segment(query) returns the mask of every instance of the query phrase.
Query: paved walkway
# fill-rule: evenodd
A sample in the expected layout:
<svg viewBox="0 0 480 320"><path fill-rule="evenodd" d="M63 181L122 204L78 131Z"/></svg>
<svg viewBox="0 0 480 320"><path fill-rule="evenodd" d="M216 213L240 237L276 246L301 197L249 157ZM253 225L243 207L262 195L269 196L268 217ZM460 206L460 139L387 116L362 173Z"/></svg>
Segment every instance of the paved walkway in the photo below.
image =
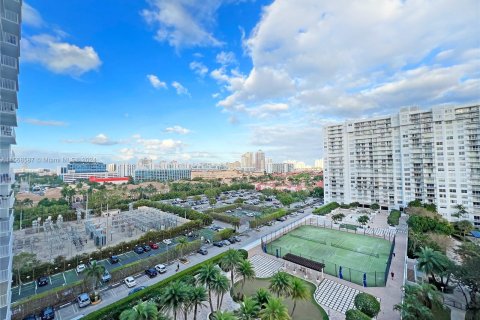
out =
<svg viewBox="0 0 480 320"><path fill-rule="evenodd" d="M356 289L350 287L336 282L329 279L324 279L317 288L314 295L316 301L321 305L339 312L345 314L347 310L354 308L354 298L360 291Z"/></svg>
<svg viewBox="0 0 480 320"><path fill-rule="evenodd" d="M270 278L284 266L284 263L276 260L264 255L255 255L249 259L254 267L256 278Z"/></svg>

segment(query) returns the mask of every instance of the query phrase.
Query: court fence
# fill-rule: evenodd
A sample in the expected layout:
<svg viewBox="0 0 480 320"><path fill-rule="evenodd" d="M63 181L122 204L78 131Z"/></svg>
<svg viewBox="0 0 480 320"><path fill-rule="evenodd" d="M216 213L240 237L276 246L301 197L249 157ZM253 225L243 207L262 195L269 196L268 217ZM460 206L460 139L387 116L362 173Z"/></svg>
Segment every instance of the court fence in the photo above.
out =
<svg viewBox="0 0 480 320"><path fill-rule="evenodd" d="M261 238L261 246L263 251L278 258L282 258L288 253L296 255L316 262L322 263L326 266L323 271L328 274L366 287L378 287L385 286L388 279L392 256L395 245L395 235L381 236L365 233L365 235L377 238L382 238L388 240L392 243L389 256L384 271L373 271L367 272L344 266L338 264L328 260L320 259L301 252L288 250L284 247L272 244L272 242L290 232L302 226L313 226L337 230L344 232L362 234L348 229L341 229L324 221L320 223L318 217L313 217L294 222ZM292 235L295 237L310 241L315 241L306 237L299 235ZM321 244L328 244L323 240L314 242ZM359 251L351 248L345 248L348 250L357 252ZM378 254L368 253L371 256L378 257ZM358 253L367 254L363 251ZM341 246L335 244L336 248Z"/></svg>

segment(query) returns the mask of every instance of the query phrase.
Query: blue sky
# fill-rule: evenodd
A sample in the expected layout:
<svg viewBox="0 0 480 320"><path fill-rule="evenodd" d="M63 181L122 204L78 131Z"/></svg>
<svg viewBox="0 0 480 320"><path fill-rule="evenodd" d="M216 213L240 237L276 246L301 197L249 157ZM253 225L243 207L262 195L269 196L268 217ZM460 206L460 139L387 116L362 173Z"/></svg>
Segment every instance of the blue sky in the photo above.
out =
<svg viewBox="0 0 480 320"><path fill-rule="evenodd" d="M275 160L297 159L311 163L322 156L322 125L350 118L392 113L402 106L417 105L424 107L445 103L466 103L479 100L480 84L480 44L476 30L480 22L479 6L473 1L458 1L454 7L447 1L380 1L364 2L304 0L295 1L147 0L68 0L31 0L24 3L17 138L16 152L18 157L93 157L108 162L133 161L146 156L159 160L204 161L235 161L244 152L262 149ZM33 166L47 166L38 162Z"/></svg>

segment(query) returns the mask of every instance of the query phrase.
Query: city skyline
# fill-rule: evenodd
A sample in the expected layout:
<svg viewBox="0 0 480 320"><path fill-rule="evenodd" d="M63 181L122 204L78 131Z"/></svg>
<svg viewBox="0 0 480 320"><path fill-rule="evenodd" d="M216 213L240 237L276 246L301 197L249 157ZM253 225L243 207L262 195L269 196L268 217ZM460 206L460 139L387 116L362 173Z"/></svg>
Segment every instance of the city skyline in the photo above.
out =
<svg viewBox="0 0 480 320"><path fill-rule="evenodd" d="M14 149L18 157L58 158L69 157L93 157L106 163L133 160L147 156L156 159L202 162L225 162L238 160L244 150L262 150L274 159L298 159L310 163L322 157L322 126L348 119L392 114L403 106L418 105L425 109L444 103L464 103L478 100L479 76L478 48L475 43L475 11L470 9L475 2L464 1L452 6L446 1L433 4L425 1L409 2L386 2L356 6L314 1L291 2L285 1L228 2L210 1L200 4L189 4L185 1L137 1L118 6L112 1L104 1L91 11L92 1L70 1L66 3L32 0L24 4L21 70L20 76L18 145ZM192 22L188 26L165 16L173 10ZM373 24L388 32L370 33L364 36ZM405 35L404 29L415 29L416 33ZM277 33L280 20L285 32ZM284 12L289 12L290 19L283 19Z"/></svg>

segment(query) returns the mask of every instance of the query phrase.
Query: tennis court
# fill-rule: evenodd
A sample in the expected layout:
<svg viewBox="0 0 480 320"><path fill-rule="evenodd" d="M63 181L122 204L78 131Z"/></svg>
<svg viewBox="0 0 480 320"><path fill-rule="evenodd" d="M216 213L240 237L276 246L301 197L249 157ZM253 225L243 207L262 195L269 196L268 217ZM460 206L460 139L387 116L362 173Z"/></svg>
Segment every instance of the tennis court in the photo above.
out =
<svg viewBox="0 0 480 320"><path fill-rule="evenodd" d="M285 254L289 253L315 261L324 263L325 267L324 271L328 274L362 285L371 286L385 286L387 269L389 265L392 243L387 240L374 237L306 225L296 228L266 245L266 252L282 258Z"/></svg>

